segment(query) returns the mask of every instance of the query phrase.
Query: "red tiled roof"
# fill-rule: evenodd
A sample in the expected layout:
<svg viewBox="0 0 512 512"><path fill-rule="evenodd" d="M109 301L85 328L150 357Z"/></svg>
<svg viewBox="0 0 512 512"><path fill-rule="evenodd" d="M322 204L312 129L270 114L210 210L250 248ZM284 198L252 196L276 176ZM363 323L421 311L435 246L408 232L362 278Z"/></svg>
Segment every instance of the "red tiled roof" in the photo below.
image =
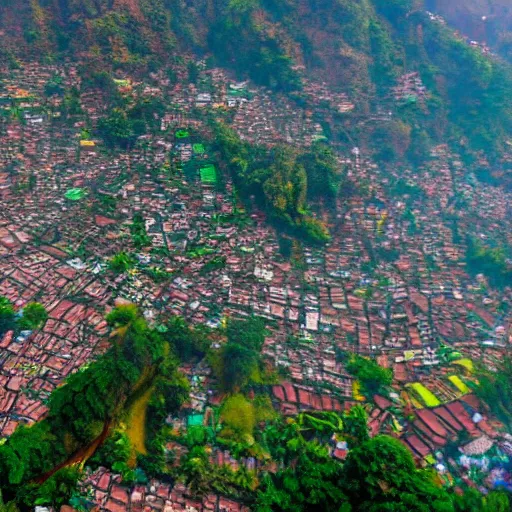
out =
<svg viewBox="0 0 512 512"><path fill-rule="evenodd" d="M423 423L427 425L430 429L438 435L444 438L449 437L452 432L448 431L438 419L434 413L430 410L426 409L420 409L416 410L416 414Z"/></svg>
<svg viewBox="0 0 512 512"><path fill-rule="evenodd" d="M284 382L282 386L285 392L286 396L286 400L289 402L296 403L297 401L297 397L296 392L292 384L288 382Z"/></svg>
<svg viewBox="0 0 512 512"><path fill-rule="evenodd" d="M276 398L281 401L285 401L284 391L282 387L282 386L275 385L274 387L273 385L273 393Z"/></svg>
<svg viewBox="0 0 512 512"><path fill-rule="evenodd" d="M406 444L413 452L422 457L424 457L430 453L431 451L429 447L419 439L418 435L413 434L404 439Z"/></svg>
<svg viewBox="0 0 512 512"><path fill-rule="evenodd" d="M392 406L392 403L387 399L379 395L374 395L374 399L375 403L380 409L385 410Z"/></svg>
<svg viewBox="0 0 512 512"><path fill-rule="evenodd" d="M461 403L457 401L458 402L453 402L447 405L446 407L452 415L456 417L457 419L472 436L478 435L478 431L469 415L464 408Z"/></svg>

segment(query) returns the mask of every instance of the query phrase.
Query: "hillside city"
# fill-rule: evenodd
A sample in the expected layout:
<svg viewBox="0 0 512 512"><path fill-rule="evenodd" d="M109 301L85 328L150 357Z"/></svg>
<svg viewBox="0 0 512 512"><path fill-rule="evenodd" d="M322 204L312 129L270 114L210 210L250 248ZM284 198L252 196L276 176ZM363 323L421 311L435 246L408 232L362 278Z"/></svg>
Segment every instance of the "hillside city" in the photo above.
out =
<svg viewBox="0 0 512 512"><path fill-rule="evenodd" d="M48 417L52 393L71 377L93 367L112 347L112 324L107 314L136 305L144 323L166 336L167 325L179 317L190 331L207 338L208 350L180 359L179 370L188 383L188 398L165 418L165 455L172 479L129 464L131 471L103 462L82 465L78 491L60 510L139 511L253 511L243 492L207 486L201 493L188 473L180 473L199 443L205 447L206 465L264 480L264 474L279 472L280 462L240 441L222 442L230 421L221 419L234 395L226 390L217 367L231 322L264 320L265 334L260 353L262 371L242 400L264 401L269 416L257 419L256 431L275 415L291 421L299 417L328 418L362 407L366 413L369 436L389 435L409 451L418 467L432 469L442 485L461 493L474 488L485 495L496 489L512 491L512 438L505 420L477 392L480 368L497 369L507 356L512 341L510 260L505 260L509 270L498 279L470 262L468 243L483 247L512 247L512 190L480 177L448 143L434 145L418 169L408 164L382 164L365 148L332 145L338 174L343 176L341 193L307 200L307 215L329 232L327 243L310 243L277 225L255 196L243 197L214 135L218 125L228 126L241 143L272 153L283 145L300 154L316 149L329 139L326 121L349 115L364 130L367 125L385 129L405 104L425 108L430 92L417 71L405 72L375 109L361 115L357 97L307 77L299 100L248 80L242 81L232 72L190 54L173 66L173 79L161 69L142 77L124 70L112 73L113 92L97 84L84 86L79 63L69 59L49 64L19 60L17 67L0 67L0 294L21 319L28 304L42 304L48 315L34 327L0 329L0 438L6 440L24 425L34 425ZM151 129L123 148L98 134L112 94L127 104L162 104L163 108L149 114ZM351 453L349 438L333 435L327 439L328 457L343 463ZM375 388L365 385L356 365L376 364L390 380ZM130 421L139 423L147 417L140 410L124 421L131 443L145 455L144 439L134 439ZM487 46L459 36L465 43L490 58L496 58ZM493 164L480 152L477 165L487 177ZM59 509L45 502L35 503L36 512ZM439 15L430 14L433 23L446 23ZM512 163L512 143L503 161ZM207 437L203 443L191 440L198 433Z"/></svg>

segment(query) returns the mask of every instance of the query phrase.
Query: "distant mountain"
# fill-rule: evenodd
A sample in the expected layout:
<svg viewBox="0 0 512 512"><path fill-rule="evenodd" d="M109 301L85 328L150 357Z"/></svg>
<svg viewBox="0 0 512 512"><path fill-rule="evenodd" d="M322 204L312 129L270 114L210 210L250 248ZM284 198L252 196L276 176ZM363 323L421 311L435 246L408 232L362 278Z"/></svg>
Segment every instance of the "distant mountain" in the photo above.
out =
<svg viewBox="0 0 512 512"><path fill-rule="evenodd" d="M348 130L359 130L358 135L379 151L382 159L408 156L420 160L429 144L449 141L466 149L483 150L493 157L503 152L512 129L512 114L509 99L512 83L510 69L484 56L481 51L454 37L450 29L429 16L420 0L0 0L1 58L13 62L19 55L50 60L70 55L89 68L123 69L146 72L188 55L208 56L213 63L233 69L241 77L251 77L256 83L286 92L300 91L302 77L307 76L324 80L334 89L347 92L357 105L355 111L339 120ZM346 120L388 109L391 103L397 112L386 126L362 127ZM403 76L412 71L419 74L412 87ZM394 89L401 82L401 93ZM414 88L422 89L420 98Z"/></svg>

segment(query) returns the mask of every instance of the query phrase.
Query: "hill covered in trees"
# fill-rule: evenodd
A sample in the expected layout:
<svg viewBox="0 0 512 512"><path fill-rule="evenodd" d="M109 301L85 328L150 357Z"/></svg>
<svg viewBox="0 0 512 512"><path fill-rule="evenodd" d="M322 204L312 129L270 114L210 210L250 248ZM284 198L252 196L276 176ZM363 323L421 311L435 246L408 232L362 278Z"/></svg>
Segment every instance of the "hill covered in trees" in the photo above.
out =
<svg viewBox="0 0 512 512"><path fill-rule="evenodd" d="M426 7L445 16L447 20L471 38L481 41L486 41L504 55L508 60L512 60L512 4L506 0L426 0Z"/></svg>
<svg viewBox="0 0 512 512"><path fill-rule="evenodd" d="M450 142L459 147L485 151L491 157L498 157L506 148L507 137L512 127L512 114L507 94L512 85L510 69L454 36L450 28L430 19L422 3L414 0L200 0L192 2L161 0L18 0L14 2L3 0L0 4L0 27L4 42L0 57L14 65L17 57L30 55L50 62L65 56L77 57L88 71L107 68L147 71L156 70L187 55L207 56L214 64L233 69L241 77L249 77L258 84L293 94L301 90L303 77L313 76L325 80L332 88L346 92L355 100L356 108L348 117L353 120L378 110L390 97L399 77L408 72L418 72L428 93L424 102L403 102L385 134L353 122L337 135L370 147L379 146L383 136L393 141L391 153L415 153L412 157L422 159L422 149L434 143ZM390 151L380 151L379 157L390 158Z"/></svg>

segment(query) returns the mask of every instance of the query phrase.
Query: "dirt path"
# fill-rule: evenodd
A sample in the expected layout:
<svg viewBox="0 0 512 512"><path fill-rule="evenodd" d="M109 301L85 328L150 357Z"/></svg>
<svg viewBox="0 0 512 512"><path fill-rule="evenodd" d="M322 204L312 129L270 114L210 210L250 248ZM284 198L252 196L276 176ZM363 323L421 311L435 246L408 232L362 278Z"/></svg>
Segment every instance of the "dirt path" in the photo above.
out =
<svg viewBox="0 0 512 512"><path fill-rule="evenodd" d="M105 441L110 433L112 425L112 419L105 422L102 433L87 445L81 448L64 461L56 466L51 470L34 480L35 483L42 484L60 470L67 467L83 463L93 456L96 451Z"/></svg>

